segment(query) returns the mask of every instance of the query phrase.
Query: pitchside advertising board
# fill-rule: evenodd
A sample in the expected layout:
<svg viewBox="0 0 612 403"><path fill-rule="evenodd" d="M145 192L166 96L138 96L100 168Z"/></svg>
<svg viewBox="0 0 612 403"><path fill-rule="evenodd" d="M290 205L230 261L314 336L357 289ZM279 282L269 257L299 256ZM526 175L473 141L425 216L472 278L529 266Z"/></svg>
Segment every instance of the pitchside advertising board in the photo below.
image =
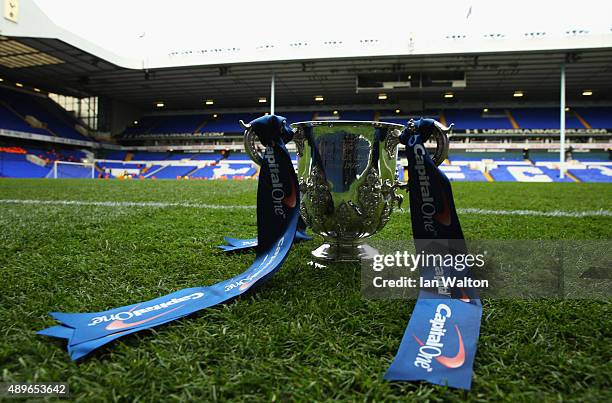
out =
<svg viewBox="0 0 612 403"><path fill-rule="evenodd" d="M459 134L502 135L559 135L559 129L454 129L453 134ZM566 135L605 135L612 134L612 128L604 129L595 129L591 128L589 129L586 128L582 129L565 129Z"/></svg>

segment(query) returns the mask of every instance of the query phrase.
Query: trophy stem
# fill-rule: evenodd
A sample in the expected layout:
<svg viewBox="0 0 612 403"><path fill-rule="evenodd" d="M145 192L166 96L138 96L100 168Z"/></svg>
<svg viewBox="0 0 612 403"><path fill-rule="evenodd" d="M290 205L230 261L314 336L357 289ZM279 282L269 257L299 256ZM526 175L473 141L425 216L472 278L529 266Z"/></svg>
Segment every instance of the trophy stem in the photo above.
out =
<svg viewBox="0 0 612 403"><path fill-rule="evenodd" d="M349 262L360 262L366 260L372 260L375 255L380 253L374 248L367 244L359 242L340 242L331 239L311 252L315 258L322 261Z"/></svg>

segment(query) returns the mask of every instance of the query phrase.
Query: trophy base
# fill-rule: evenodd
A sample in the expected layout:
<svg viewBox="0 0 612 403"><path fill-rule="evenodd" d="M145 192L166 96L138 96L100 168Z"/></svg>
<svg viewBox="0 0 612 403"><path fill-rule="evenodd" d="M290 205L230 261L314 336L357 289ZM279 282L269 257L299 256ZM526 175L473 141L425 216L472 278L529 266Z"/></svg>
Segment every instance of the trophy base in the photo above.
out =
<svg viewBox="0 0 612 403"><path fill-rule="evenodd" d="M332 262L358 262L372 260L375 255L380 254L377 250L369 245L365 244L349 244L325 243L310 253L317 259L321 261Z"/></svg>

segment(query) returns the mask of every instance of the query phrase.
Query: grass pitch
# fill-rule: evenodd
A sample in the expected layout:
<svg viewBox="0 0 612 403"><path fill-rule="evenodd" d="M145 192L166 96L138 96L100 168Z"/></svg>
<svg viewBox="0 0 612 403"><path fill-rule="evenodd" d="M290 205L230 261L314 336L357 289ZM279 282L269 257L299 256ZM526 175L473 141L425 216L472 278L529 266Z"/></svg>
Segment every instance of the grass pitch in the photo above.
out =
<svg viewBox="0 0 612 403"><path fill-rule="evenodd" d="M381 380L396 352L415 301L361 299L359 266L337 265L322 269L308 266L309 253L321 239L295 245L281 271L255 293L170 324L120 339L78 362L70 362L62 341L35 335L35 331L54 324L47 311L98 311L159 297L181 288L212 284L239 273L249 266L255 253L225 254L217 248L223 236L252 237L256 234L255 209L209 209L201 205L255 205L256 182L40 180L0 180L0 199L176 202L201 204L193 207L131 207L124 205L78 205L0 204L0 370L2 382L68 382L75 400L167 401L189 399L212 401L294 400L305 401L336 399L348 400L513 401L611 401L612 314L609 301L579 300L486 300L471 393L421 383L389 382ZM499 210L588 211L612 208L612 185L602 184L453 183L457 207ZM499 215L459 214L465 234L470 239L612 239L612 217L546 217ZM396 212L378 239L411 239L409 215Z"/></svg>

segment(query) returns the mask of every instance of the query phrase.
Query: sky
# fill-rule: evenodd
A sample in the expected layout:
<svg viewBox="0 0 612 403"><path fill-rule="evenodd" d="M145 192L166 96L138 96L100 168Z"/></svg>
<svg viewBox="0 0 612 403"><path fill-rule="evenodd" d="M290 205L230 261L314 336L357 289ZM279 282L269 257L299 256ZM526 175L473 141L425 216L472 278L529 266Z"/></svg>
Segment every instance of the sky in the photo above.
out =
<svg viewBox="0 0 612 403"><path fill-rule="evenodd" d="M235 0L211 1L175 0L34 0L45 13L59 26L99 46L124 57L141 58L189 49L201 49L209 47L239 47L256 46L276 39L306 41L358 37L392 38L409 33L416 33L424 36L460 33L481 35L488 31L516 34L534 30L560 34L569 28L586 28L592 33L610 33L612 28L612 1L606 0L555 1L537 0L449 0L405 1L378 0L374 1L286 0L239 1Z"/></svg>

